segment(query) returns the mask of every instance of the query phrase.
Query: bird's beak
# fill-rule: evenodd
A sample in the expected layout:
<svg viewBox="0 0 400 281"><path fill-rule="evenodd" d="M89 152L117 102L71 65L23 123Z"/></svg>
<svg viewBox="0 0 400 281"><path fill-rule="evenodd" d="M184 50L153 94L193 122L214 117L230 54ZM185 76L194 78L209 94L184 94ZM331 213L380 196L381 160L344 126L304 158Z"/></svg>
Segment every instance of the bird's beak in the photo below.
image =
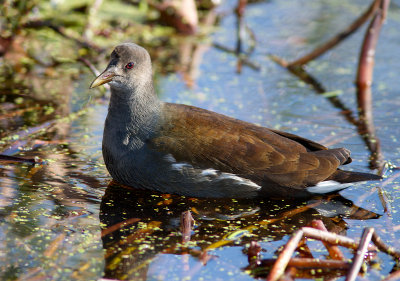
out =
<svg viewBox="0 0 400 281"><path fill-rule="evenodd" d="M107 69L101 74L91 83L90 88L91 89L109 82L112 81L114 76L116 76L116 74L111 70L107 70Z"/></svg>

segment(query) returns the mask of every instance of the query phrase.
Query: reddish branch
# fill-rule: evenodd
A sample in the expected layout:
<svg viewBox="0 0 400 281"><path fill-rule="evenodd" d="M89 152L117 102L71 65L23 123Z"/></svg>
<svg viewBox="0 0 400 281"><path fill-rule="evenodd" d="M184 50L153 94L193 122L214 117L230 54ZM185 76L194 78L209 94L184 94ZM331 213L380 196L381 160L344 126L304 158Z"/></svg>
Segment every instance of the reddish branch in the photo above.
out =
<svg viewBox="0 0 400 281"><path fill-rule="evenodd" d="M352 266L348 273L346 277L346 281L354 281L360 271L362 265L364 261L364 257L366 254L368 250L368 246L372 236L374 229L372 228L366 228L363 233L362 236L359 246L354 256Z"/></svg>
<svg viewBox="0 0 400 281"><path fill-rule="evenodd" d="M304 227L295 232L284 247L279 256L276 260L259 260L256 266L272 266L267 279L269 281L273 281L292 278L293 274L291 274L293 268L343 269L350 269L345 280L354 281L361 269L365 257L369 251L377 251L376 247L370 244L370 240L382 251L396 258L400 258L400 253L384 244L378 236L373 228L366 228L359 243L345 236L334 234L336 233L327 232L325 227L321 221L314 221L312 225L320 229ZM336 256L337 260L322 260L310 258L291 258L299 245L303 237L315 239L322 241L330 253L332 252L332 245L339 245L356 250L355 255L351 264L345 260L343 255L340 251L330 254ZM249 263L250 261L250 253L249 255ZM253 267L256 265L253 262Z"/></svg>
<svg viewBox="0 0 400 281"><path fill-rule="evenodd" d="M346 270L350 268L351 267L351 263L347 261L341 260L328 260L309 258L291 258L288 263L287 266L291 266L299 268L310 269L314 268L315 269L319 268L336 269L341 269ZM264 259L260 261L260 266L271 266L277 261L274 259Z"/></svg>
<svg viewBox="0 0 400 281"><path fill-rule="evenodd" d="M335 107L342 109L343 114L348 121L357 127L359 134L363 139L371 153L370 162L370 168L375 169L377 168L382 169L382 159L379 141L376 137L372 114L372 95L371 88L375 50L381 28L386 16L390 1L388 0L374 0L366 12L365 12L346 29L310 53L297 60L290 62L280 58L272 57L273 60L293 73L308 84L311 84L318 93L325 93L324 88L311 76L305 72L302 66L312 60L318 57L342 41L355 31L372 16L372 19L365 35L361 51L356 80L357 90L357 97L359 112L359 119L353 117L351 112L343 105L337 97L332 97L328 98Z"/></svg>
<svg viewBox="0 0 400 281"><path fill-rule="evenodd" d="M374 16L366 32L362 46L360 56L356 80L357 90L357 99L359 111L359 117L360 121L359 128L371 153L370 164L371 168L378 168L382 165L379 141L376 137L375 129L373 124L372 107L372 94L371 87L373 78L374 56L381 28L385 19L390 1L388 0L381 0L379 3L379 8L374 14Z"/></svg>
<svg viewBox="0 0 400 281"><path fill-rule="evenodd" d="M302 229L299 230L295 232L295 233L290 239L287 243L276 261L271 270L266 280L269 281L277 281L283 274L294 252L298 246L299 243L302 238L304 233Z"/></svg>
<svg viewBox="0 0 400 281"><path fill-rule="evenodd" d="M320 56L324 53L338 44L345 39L354 32L360 27L375 13L379 6L381 0L375 0L365 12L349 26L344 30L329 40L321 46L317 48L310 53L292 62L289 62L287 66L292 67L303 65L316 58Z"/></svg>
<svg viewBox="0 0 400 281"><path fill-rule="evenodd" d="M343 254L340 250L338 246L331 244L327 242L323 242L324 245L327 249L331 258L335 260L344 260L345 258ZM311 222L311 226L316 229L318 229L322 231L328 232L328 231L325 226L321 220L314 220Z"/></svg>
<svg viewBox="0 0 400 281"><path fill-rule="evenodd" d="M379 250L397 259L400 259L400 252L393 248L394 247L387 246L377 234L376 232L373 232L372 236L372 240L375 245L377 246Z"/></svg>
<svg viewBox="0 0 400 281"><path fill-rule="evenodd" d="M336 245L344 246L344 247L356 250L358 248L359 244L354 240L345 236L336 234L331 232L327 232L308 227L303 227L302 229L305 236L309 238L315 239L319 240L323 242L327 242ZM375 251L378 249L370 244L368 247L369 252L370 251Z"/></svg>

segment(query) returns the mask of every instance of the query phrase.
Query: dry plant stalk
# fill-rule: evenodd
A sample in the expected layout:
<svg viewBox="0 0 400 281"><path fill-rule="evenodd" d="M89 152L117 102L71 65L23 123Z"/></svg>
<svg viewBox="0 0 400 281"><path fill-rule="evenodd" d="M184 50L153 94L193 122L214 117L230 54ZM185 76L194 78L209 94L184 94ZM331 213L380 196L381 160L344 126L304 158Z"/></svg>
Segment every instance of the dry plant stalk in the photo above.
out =
<svg viewBox="0 0 400 281"><path fill-rule="evenodd" d="M388 254L397 259L400 258L400 252L399 252L383 243L373 228L366 228L359 243L354 240L344 236L333 233L327 231L322 221L313 221L312 225L317 228L303 227L295 232L289 240L276 260L258 260L258 266L268 266L273 265L266 280L271 281L281 280L283 278L293 278L293 276L287 275L291 272L295 272L291 268L307 268L330 269L339 269L348 270L346 281L354 281L361 269L366 253L370 251L375 251L378 249ZM303 238L303 237L315 239L322 241L327 249L331 256L337 258L330 260L324 260L309 258L292 258L293 253L295 252ZM356 250L352 263L347 262L339 249L331 248L337 245ZM395 272L391 278L396 278L400 273ZM377 247L370 245L371 240Z"/></svg>
<svg viewBox="0 0 400 281"><path fill-rule="evenodd" d="M292 62L287 62L287 67L294 67L304 65L310 61L315 59L337 45L360 28L377 10L380 4L381 0L374 0L368 9L348 27L344 30L338 34L333 37L325 43L308 54Z"/></svg>

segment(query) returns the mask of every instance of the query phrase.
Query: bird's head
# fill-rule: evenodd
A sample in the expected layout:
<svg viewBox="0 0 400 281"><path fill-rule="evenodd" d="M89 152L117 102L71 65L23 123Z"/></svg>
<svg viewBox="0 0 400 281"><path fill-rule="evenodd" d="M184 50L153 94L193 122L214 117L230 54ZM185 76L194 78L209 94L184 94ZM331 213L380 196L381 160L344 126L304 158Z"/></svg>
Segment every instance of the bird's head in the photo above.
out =
<svg viewBox="0 0 400 281"><path fill-rule="evenodd" d="M133 91L137 88L147 83L152 82L152 74L151 59L149 53L142 47L133 43L124 43L117 46L112 53L109 64L103 72L91 83L90 88L96 87L106 83L110 84L111 88L123 90Z"/></svg>

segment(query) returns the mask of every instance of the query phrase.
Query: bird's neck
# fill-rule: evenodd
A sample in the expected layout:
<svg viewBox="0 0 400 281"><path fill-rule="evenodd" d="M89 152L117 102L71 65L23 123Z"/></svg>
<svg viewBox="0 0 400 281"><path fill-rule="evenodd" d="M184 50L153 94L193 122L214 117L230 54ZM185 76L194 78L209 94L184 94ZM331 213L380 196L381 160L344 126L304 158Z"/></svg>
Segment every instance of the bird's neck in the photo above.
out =
<svg viewBox="0 0 400 281"><path fill-rule="evenodd" d="M150 82L139 85L132 89L124 89L111 87L111 95L107 119L114 119L116 124L120 124L122 129L124 127L132 131L140 134L145 132L143 131L151 131L157 123L161 111L162 103L158 98L155 93L152 80Z"/></svg>

